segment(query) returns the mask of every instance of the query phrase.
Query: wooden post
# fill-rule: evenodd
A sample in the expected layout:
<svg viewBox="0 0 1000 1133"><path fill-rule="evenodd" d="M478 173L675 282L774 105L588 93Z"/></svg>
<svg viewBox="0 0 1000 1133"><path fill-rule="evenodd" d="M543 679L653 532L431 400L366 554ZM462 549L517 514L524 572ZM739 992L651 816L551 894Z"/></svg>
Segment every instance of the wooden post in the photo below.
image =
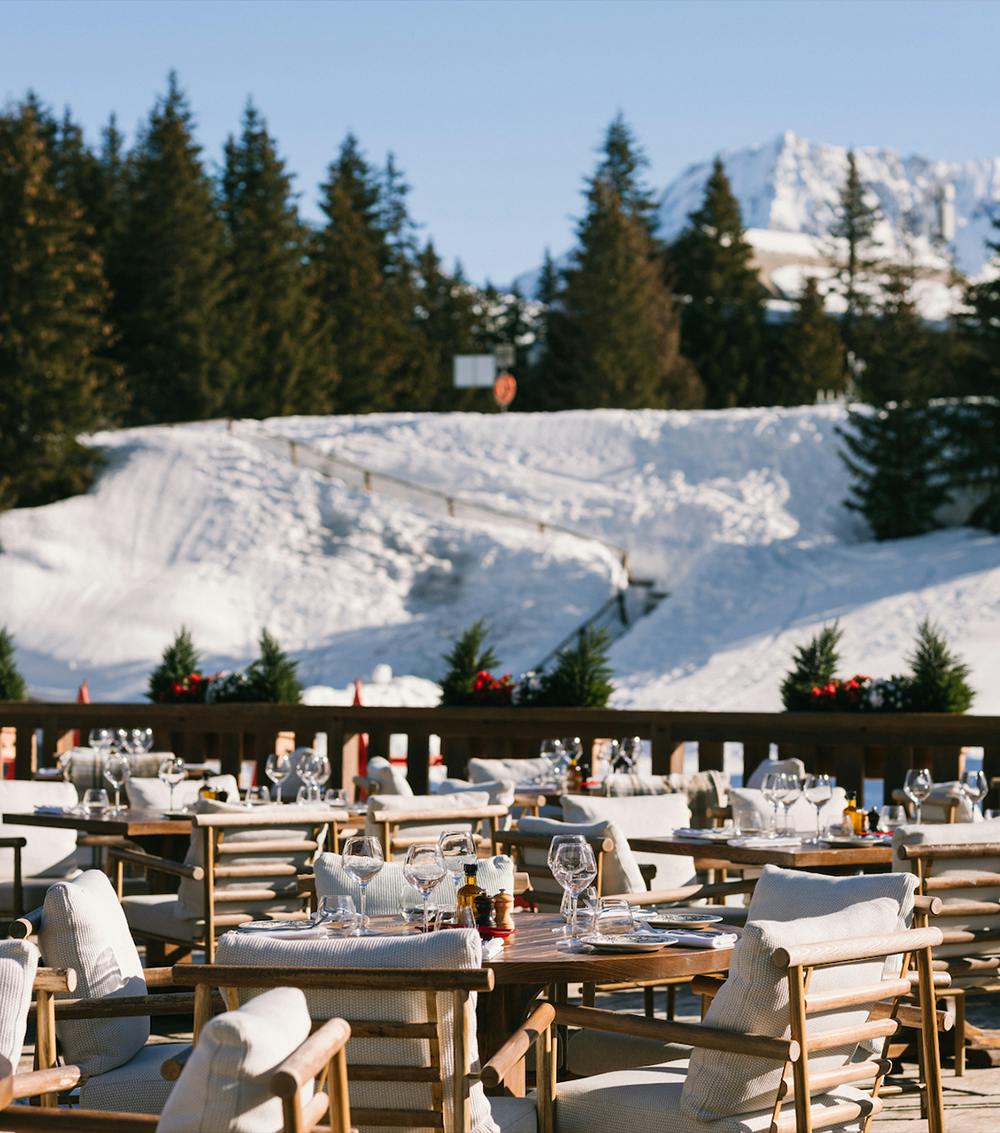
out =
<svg viewBox="0 0 1000 1133"><path fill-rule="evenodd" d="M18 723L15 745L15 779L31 779L37 767L36 740L35 732L36 726L35 722Z"/></svg>
<svg viewBox="0 0 1000 1133"><path fill-rule="evenodd" d="M765 740L751 740L743 742L743 785L748 782L754 770L763 762L769 758L770 750L770 742Z"/></svg>
<svg viewBox="0 0 1000 1133"><path fill-rule="evenodd" d="M652 773L656 775L666 775L683 768L683 743L678 744L669 728L662 725L654 725L651 731L651 745ZM675 769L676 757L679 748L681 767Z"/></svg>
<svg viewBox="0 0 1000 1133"><path fill-rule="evenodd" d="M418 733L410 732L408 736L407 751L407 778L415 794L421 795L428 793L429 773L429 733Z"/></svg>
<svg viewBox="0 0 1000 1133"><path fill-rule="evenodd" d="M899 745L893 745L885 747L884 754L884 792L887 802L891 797L892 791L902 788L905 779L906 771L915 766L915 750L911 747Z"/></svg>
<svg viewBox="0 0 1000 1133"><path fill-rule="evenodd" d="M709 770L724 771L724 743L720 741L711 741L699 740L698 745L698 769L702 771Z"/></svg>

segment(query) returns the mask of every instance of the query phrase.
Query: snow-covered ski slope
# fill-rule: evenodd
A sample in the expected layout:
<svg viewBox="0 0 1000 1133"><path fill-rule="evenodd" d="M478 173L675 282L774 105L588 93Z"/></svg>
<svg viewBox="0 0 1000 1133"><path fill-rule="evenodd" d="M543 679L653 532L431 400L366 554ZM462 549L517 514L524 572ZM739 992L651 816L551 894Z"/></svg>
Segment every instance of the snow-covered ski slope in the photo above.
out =
<svg viewBox="0 0 1000 1133"><path fill-rule="evenodd" d="M1000 711L1000 538L962 528L895 543L874 544L842 502L848 482L836 450L843 407L712 412L604 411L535 415L385 415L270 420L257 428L454 495L568 527L628 548L634 574L654 578L671 596L613 646L618 704L669 709L775 709L778 685L794 646L834 616L844 625L844 670L889 674L903 667L916 624L927 613L937 620L972 665L978 712ZM438 677L441 656L457 629L483 614L497 627L502 667L518 673L609 596L618 576L612 554L595 543L427 514L386 497L362 495L255 446L250 432L210 424L105 433L111 465L91 495L0 517L0 620L17 634L28 678L38 694L62 695L85 674L98 695L139 697L152 660L181 621L193 628L213 667L245 663L254 653L254 637L265 622L301 659L307 681L341 686L385 660L399 673Z"/></svg>

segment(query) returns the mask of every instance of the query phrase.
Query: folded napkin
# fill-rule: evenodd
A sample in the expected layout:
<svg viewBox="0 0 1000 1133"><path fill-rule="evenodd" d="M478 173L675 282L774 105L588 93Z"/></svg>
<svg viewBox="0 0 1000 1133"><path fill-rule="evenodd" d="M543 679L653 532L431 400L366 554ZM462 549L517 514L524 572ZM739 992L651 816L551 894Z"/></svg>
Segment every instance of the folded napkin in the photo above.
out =
<svg viewBox="0 0 1000 1133"><path fill-rule="evenodd" d="M496 958L503 952L504 946L504 941L500 938L490 938L482 941L482 956L484 961L490 961Z"/></svg>
<svg viewBox="0 0 1000 1133"><path fill-rule="evenodd" d="M36 805L34 808L34 813L44 815L61 815L66 813L66 808L61 806L43 805Z"/></svg>
<svg viewBox="0 0 1000 1133"><path fill-rule="evenodd" d="M696 838L708 840L725 840L732 836L732 830L726 830L722 828L677 828L672 831L674 836L680 838Z"/></svg>
<svg viewBox="0 0 1000 1133"><path fill-rule="evenodd" d="M718 931L712 932L693 930L670 930L678 945L697 948L722 949L733 947L737 941L738 937L736 933Z"/></svg>
<svg viewBox="0 0 1000 1133"><path fill-rule="evenodd" d="M318 925L308 930L288 931L276 931L266 933L268 939L291 940L306 940L325 939L331 936L326 925Z"/></svg>
<svg viewBox="0 0 1000 1133"><path fill-rule="evenodd" d="M728 839L728 844L735 847L754 848L784 848L801 846L803 841L801 836L768 838L760 836L745 836Z"/></svg>

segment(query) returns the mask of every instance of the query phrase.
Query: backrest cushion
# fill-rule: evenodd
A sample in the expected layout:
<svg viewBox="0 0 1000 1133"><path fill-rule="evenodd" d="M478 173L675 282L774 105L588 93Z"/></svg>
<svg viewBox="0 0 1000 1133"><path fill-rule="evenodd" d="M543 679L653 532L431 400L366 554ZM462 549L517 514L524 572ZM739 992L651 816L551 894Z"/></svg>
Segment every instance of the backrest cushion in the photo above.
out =
<svg viewBox="0 0 1000 1133"><path fill-rule="evenodd" d="M441 815L440 821L409 823L402 821L399 829L409 836L435 840L443 830L472 830L477 824L475 820L452 820L448 818L448 811L473 810L488 806L490 800L486 790L439 795L375 795L369 799L366 820L366 833L377 837L380 832L377 818L389 816L403 818L407 812L433 812Z"/></svg>
<svg viewBox="0 0 1000 1133"><path fill-rule="evenodd" d="M0 1056L6 1059L16 1071L24 1043L28 1011L31 1003L33 982L40 958L39 949L27 940L0 940Z"/></svg>
<svg viewBox="0 0 1000 1133"><path fill-rule="evenodd" d="M366 901L367 914L371 916L397 916L400 911L400 899L408 884L403 874L403 865L399 862L387 862L368 885ZM347 895L354 897L356 907L360 898L360 886L344 869L341 854L323 853L316 858L314 867L317 899L324 896ZM512 859L502 854L492 858L479 860L477 881L490 897L496 895L501 888L513 894L514 872ZM446 908L454 907L457 893L450 872L432 892L430 902L437 907Z"/></svg>
<svg viewBox="0 0 1000 1133"><path fill-rule="evenodd" d="M948 878L953 881L985 879L991 875L1000 875L1000 820L946 824L940 823L902 826L895 831L893 841L893 870L899 874L915 874L917 863L901 860L898 855L900 845L955 846L996 844L996 853L986 857L954 858L925 862L925 875L930 878ZM934 892L945 904L970 900L981 902L1000 902L1000 884L982 885L970 884L968 888L963 887ZM938 926L948 931L1000 932L1000 905L996 915L949 917ZM986 941L942 945L935 949L935 955L941 957L996 953L996 941Z"/></svg>
<svg viewBox="0 0 1000 1133"><path fill-rule="evenodd" d="M521 832L541 836L546 840L544 846L537 848L525 848L520 851L524 864L540 871L532 877L532 887L541 893L558 894L563 891L547 869L548 844L556 834L581 834L588 838L610 837L614 843L612 851L604 855L603 864L602 893L610 894L644 892L646 888L636 859L624 834L615 823L605 820L586 823L570 823L547 818L526 816L519 819L518 828Z"/></svg>
<svg viewBox="0 0 1000 1133"><path fill-rule="evenodd" d="M22 877L40 876L57 878L66 876L76 868L77 833L72 830L2 823L0 827L0 837L23 837L28 841L22 852ZM33 813L35 806L73 807L80 801L73 783L8 780L0 778L0 811ZM8 850L0 851L0 880L11 880L13 876L13 854Z"/></svg>
<svg viewBox="0 0 1000 1133"><path fill-rule="evenodd" d="M226 854L225 867L246 866L286 867L288 872L279 876L253 875L215 879L215 892L265 888L275 893L274 899L266 901L226 902L225 913L248 912L258 917L267 912L293 911L299 907L297 873L308 871L316 852L313 848L304 850L248 851L246 855ZM333 816L333 811L285 804L249 808L215 800L199 799L194 807L197 815L252 814L256 820L267 816L275 825L225 827L222 836L222 845L229 847L243 843L265 843L291 840L301 842L310 837L317 818ZM178 916L187 919L204 918L204 882L183 878L178 889ZM210 831L194 826L185 860L188 865L201 866L205 865L204 840L212 835Z"/></svg>
<svg viewBox="0 0 1000 1133"><path fill-rule="evenodd" d="M564 820L573 824L608 820L617 826L627 838L666 836L678 827L688 826L692 818L685 794L673 793L660 796L612 797L592 797L565 794L561 799ZM640 864L653 864L657 868L650 888L662 890L688 884L697 879L693 858L666 854L634 853L635 859Z"/></svg>
<svg viewBox="0 0 1000 1133"><path fill-rule="evenodd" d="M75 996L95 999L145 995L146 989L142 965L122 909L110 881L101 871L89 870L73 880L56 882L48 889L43 906L43 919L38 941L47 967L75 968L78 978ZM127 1063L144 1045L150 1033L148 1016L58 1022L57 1029L67 1063L76 1064L88 1075L99 1074Z"/></svg>
<svg viewBox="0 0 1000 1133"><path fill-rule="evenodd" d="M173 795L174 808L194 807L197 802L199 790L204 786L226 793L229 802L238 803L240 796L236 778L231 775L209 776L202 780L186 780L176 786ZM137 809L165 812L170 806L170 787L156 778L135 778L128 781L127 787L130 804Z"/></svg>
<svg viewBox="0 0 1000 1133"><path fill-rule="evenodd" d="M282 1102L270 1092L269 1083L274 1070L310 1035L311 1022L304 994L298 988L274 988L246 1002L239 1009L214 1017L204 1026L198 1042L168 1098L156 1128L158 1133L279 1133L284 1128ZM314 1093L311 1080L300 1093L300 1100L306 1102Z"/></svg>
<svg viewBox="0 0 1000 1133"><path fill-rule="evenodd" d="M964 823L981 821L980 812L958 781L933 783L930 795L924 801L921 811L921 823ZM957 804L953 811L952 804Z"/></svg>
<svg viewBox="0 0 1000 1133"><path fill-rule="evenodd" d="M746 779L743 787L754 789L761 789L765 776L770 773L793 773L801 779L806 775L805 766L802 760L794 757L782 759L763 759Z"/></svg>
<svg viewBox="0 0 1000 1133"><path fill-rule="evenodd" d="M704 1024L729 1031L787 1038L789 1032L787 973L775 966L771 958L777 947L879 935L894 931L901 913L897 901L883 897L846 905L837 912L817 917L801 916L793 920L748 922L732 954L728 977L705 1014ZM779 1063L760 1057L694 1049L681 1095L680 1111L705 1122L772 1107L784 1068ZM814 996L870 986L882 979L884 960L878 960L814 970L809 990ZM842 1028L855 1028L869 1018L868 1006L834 1010L809 1017L808 1034L814 1035ZM853 1058L858 1044L851 1042L808 1060L813 1073L842 1066ZM893 976L900 974L898 962Z"/></svg>
<svg viewBox="0 0 1000 1133"><path fill-rule="evenodd" d="M468 761L467 772L469 780L475 783L502 780L508 780L519 784L533 781L544 782L551 779L551 766L548 760L541 758L473 758Z"/></svg>
<svg viewBox="0 0 1000 1133"><path fill-rule="evenodd" d="M232 932L221 936L216 957L219 964L256 965L275 972L290 966L316 967L395 968L454 971L481 967L481 945L477 932L458 929L424 936L417 934L279 941L256 934ZM433 1102L429 1084L350 1081L350 1064L427 1066L429 1053L428 1040L350 1039L347 1048L351 1108L429 1108ZM371 990L357 991L316 990L305 993L313 1021L342 1016L352 1021L427 1021L428 1011L425 992L381 991L374 982ZM435 998L439 1021L440 1057L445 1070L444 1102L449 1106L454 1092L454 1023L451 993L439 993ZM481 1084L471 1085L471 1133L497 1133ZM475 994L466 1005L471 1067L478 1067L475 1015Z"/></svg>
<svg viewBox="0 0 1000 1133"><path fill-rule="evenodd" d="M369 778L374 779L379 785L378 795L413 796L413 791L404 772L395 768L390 761L382 757L374 757L368 760L366 772Z"/></svg>
<svg viewBox="0 0 1000 1133"><path fill-rule="evenodd" d="M780 922L825 916L866 901L882 898L892 899L900 910L896 928L903 929L910 927L916 890L916 879L905 875L888 873L835 877L768 865L763 868L749 904L747 922L762 920Z"/></svg>
<svg viewBox="0 0 1000 1133"><path fill-rule="evenodd" d="M748 788L731 788L729 795L733 811L733 818L737 828L753 825L767 829L771 824L774 814L774 808L760 790ZM801 795L788 809L789 824L796 833L805 833L815 836L816 828L816 808ZM835 787L831 800L820 809L820 827L824 831L829 825L840 822L847 800L843 788ZM779 823L784 823L784 806L779 808Z"/></svg>
<svg viewBox="0 0 1000 1133"><path fill-rule="evenodd" d="M438 783L436 795L441 795L483 792L487 792L490 804L511 807L514 803L516 785L513 780L492 780L475 783L459 779L447 778Z"/></svg>

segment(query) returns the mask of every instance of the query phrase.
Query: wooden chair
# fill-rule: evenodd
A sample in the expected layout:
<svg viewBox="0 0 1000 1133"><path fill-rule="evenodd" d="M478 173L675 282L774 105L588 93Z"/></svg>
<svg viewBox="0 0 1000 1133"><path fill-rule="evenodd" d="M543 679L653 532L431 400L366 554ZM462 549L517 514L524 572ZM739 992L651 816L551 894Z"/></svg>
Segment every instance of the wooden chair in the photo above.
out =
<svg viewBox="0 0 1000 1133"><path fill-rule="evenodd" d="M754 1114L743 1114L745 1120L770 1117L770 1129L776 1133L810 1133L815 1128L841 1127L859 1121L863 1130L882 1107L879 1095L891 1064L886 1054L889 1042L905 1024L920 1027L924 1098L929 1133L943 1133L944 1127L936 1028L931 950L943 938L936 928L921 928L875 936L776 947L770 960L787 986L787 1010L766 1032L752 1034L718 1026L653 1020L586 1007L556 1007L556 1023L688 1045L697 1051L713 1051L713 1061L683 1067L678 1063L601 1075L562 1085L557 1094L558 1111L557 1132L574 1133L600 1127L602 1106L614 1111L618 1123L634 1119L638 1125L659 1108L677 1109L681 1095L700 1076L712 1079L714 1058L735 1055L750 1057L756 1067L766 1061L774 1067L772 1097ZM900 958L892 975L882 964L880 979L817 994L809 991L815 974L827 969L843 969L892 957ZM823 1030L815 1028L816 1017L846 1009L867 1011L866 1022ZM848 1051L863 1042L880 1042L882 1052L857 1058L845 1053L835 1065L816 1071L811 1063L835 1050ZM692 1133L704 1125L684 1109L673 1114L671 1128L680 1133L689 1126ZM642 1102L628 1103L638 1084L643 1085ZM831 1094L838 1086L858 1089L857 1095ZM916 990L918 1003L916 1011L904 1002ZM663 1099L653 1101L655 1088L662 1089ZM915 961L917 976L911 976L911 958ZM746 1080L737 1075L737 1089ZM869 1082L866 1092L857 1088Z"/></svg>
<svg viewBox="0 0 1000 1133"><path fill-rule="evenodd" d="M527 878L529 888L526 894L539 909L560 909L563 892L553 878L545 861L551 841L550 835L538 835L517 830L500 831L496 837L497 846L510 853L514 859L517 870ZM598 873L593 884L599 894L605 895L606 857L615 851L615 843L610 835L586 839L594 854Z"/></svg>
<svg viewBox="0 0 1000 1133"><path fill-rule="evenodd" d="M238 813L207 813L194 815L191 846L184 864L134 849L114 846L109 852L116 888L133 934L155 950L152 954L158 962L169 945L178 956L203 947L209 962L213 959L217 934L236 925L266 915L290 916L304 911L302 878L310 872L312 859L326 841L337 850L348 820L340 820L327 809L286 806L260 810L240 809ZM146 894L127 896L122 892L125 863L181 881L178 894Z"/></svg>
<svg viewBox="0 0 1000 1133"><path fill-rule="evenodd" d="M501 805L435 808L432 802L425 810L370 810L366 818L366 833L379 837L386 861L405 854L409 847L415 844L435 840L441 831L454 828L472 827L473 831L484 826L490 832L486 836L476 833L476 839L481 851L496 854L500 836L499 823L508 816L508 808ZM407 796L377 796L382 799L395 798L405 799ZM460 795L449 795L452 800Z"/></svg>
<svg viewBox="0 0 1000 1133"><path fill-rule="evenodd" d="M959 811L962 800L957 797L940 796L936 798L925 800L922 806L922 821L928 820L946 824L952 824L959 821ZM916 813L915 805L900 788L892 791L893 802L904 807L909 822L914 822Z"/></svg>
<svg viewBox="0 0 1000 1133"><path fill-rule="evenodd" d="M376 1108L354 1105L350 1114L357 1126L441 1127L460 1133L470 1130L470 1089L475 1082L496 1090L534 1047L538 1082L536 1108L538 1133L552 1133L552 1092L555 1080L554 1041L551 1026L556 1010L548 1003L538 1004L526 1020L476 1073L469 1068L473 1021L469 995L491 991L495 980L490 969L451 970L339 967L284 967L273 969L244 965L187 965L177 969L177 980L196 989L196 1035L211 1013L210 996L218 988L231 1008L244 995L277 986L295 986L309 993L335 990L338 994L377 995L385 1000L385 992L410 993L399 996L400 1018L390 1020L384 1010L374 1014L360 1003L362 1019L348 1021L353 1038L385 1045L394 1054L384 1060L377 1057L360 1064L353 1061L348 1046L347 1079L355 1083L382 1083L403 1088L417 1084L429 1084L431 1097L428 1107ZM445 1116L446 1078L442 1050L447 1038L438 1004L440 996L448 996L455 1025L451 1037L455 1073L451 1111ZM399 1065L399 1041L424 1040L427 1044L427 1059L416 1058L417 1065ZM166 1065L164 1075L180 1073L182 1067ZM414 1003L423 1005L415 1018Z"/></svg>

